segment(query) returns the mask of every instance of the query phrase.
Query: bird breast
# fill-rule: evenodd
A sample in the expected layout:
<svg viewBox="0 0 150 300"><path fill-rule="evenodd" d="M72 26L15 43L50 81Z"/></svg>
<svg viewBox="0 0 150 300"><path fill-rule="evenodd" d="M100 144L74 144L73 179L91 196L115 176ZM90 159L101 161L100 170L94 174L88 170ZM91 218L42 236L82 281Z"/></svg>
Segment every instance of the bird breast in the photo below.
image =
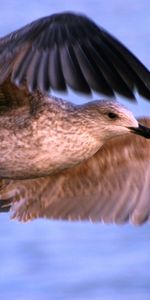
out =
<svg viewBox="0 0 150 300"><path fill-rule="evenodd" d="M19 123L19 118L7 118L7 122L0 122L0 142L1 140L0 149L0 178L13 178L18 179L39 177L58 172L63 169L71 167L87 159L95 153L98 149L97 141L95 139L90 133L77 124L72 124L68 122L69 118L55 118L51 118L43 113L37 118L31 120L30 118L24 118L21 113L21 120Z"/></svg>

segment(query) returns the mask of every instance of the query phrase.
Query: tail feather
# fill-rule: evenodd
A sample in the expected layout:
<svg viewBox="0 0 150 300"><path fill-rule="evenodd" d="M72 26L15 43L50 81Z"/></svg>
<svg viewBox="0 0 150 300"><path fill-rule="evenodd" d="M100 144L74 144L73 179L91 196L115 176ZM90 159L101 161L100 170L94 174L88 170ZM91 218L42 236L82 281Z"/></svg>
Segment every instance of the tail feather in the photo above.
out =
<svg viewBox="0 0 150 300"><path fill-rule="evenodd" d="M0 201L0 213L3 212L1 213L8 212L9 212L11 207L12 198L8 198L10 199L5 200L7 199L3 200L2 198Z"/></svg>

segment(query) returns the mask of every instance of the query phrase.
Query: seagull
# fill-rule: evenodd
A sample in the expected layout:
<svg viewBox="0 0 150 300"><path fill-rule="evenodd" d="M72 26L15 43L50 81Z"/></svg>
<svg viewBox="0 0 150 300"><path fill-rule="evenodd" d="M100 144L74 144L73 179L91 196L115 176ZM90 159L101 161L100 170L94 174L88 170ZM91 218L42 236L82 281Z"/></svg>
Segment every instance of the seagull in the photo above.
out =
<svg viewBox="0 0 150 300"><path fill-rule="evenodd" d="M73 177L81 166L81 180L77 182L76 189L80 191L82 183L83 170L89 161L96 157L94 165L99 164L99 160L96 156L98 152L103 165L105 155L101 151L105 145L120 135L123 139L125 134L140 135L148 139L150 138L150 129L137 121L130 111L115 101L92 101L82 105L78 105L50 96L51 91L66 91L70 88L74 91L84 94L90 94L95 91L111 97L118 93L131 100L135 100L134 92L137 92L148 100L150 99L150 73L140 61L116 39L85 16L68 12L56 14L42 18L0 39L0 169L0 211L15 207L13 216L24 221L39 216L47 216L44 210L49 205L44 205L47 201L52 204L51 217L72 219L87 218L95 219L89 209L89 216L85 214L85 218L83 208L79 209L78 202L74 203L76 198L71 197L66 193L67 201L72 201L77 208L73 214L69 205L65 206L67 202L62 203L62 214L59 214L52 199L56 194L61 201L59 191L63 190L61 183L67 174ZM98 172L95 167L95 177L102 182ZM46 197L46 201L37 201L41 196ZM28 210L31 201L35 209ZM89 179L87 179L85 193L88 192L88 185ZM66 190L71 193L70 189L66 186ZM100 176L104 176L102 168ZM51 190L51 194L47 186L47 182ZM77 197L82 198L82 193ZM93 189L95 183L93 177ZM57 187L55 191L55 180ZM133 143L133 148L137 145Z"/></svg>

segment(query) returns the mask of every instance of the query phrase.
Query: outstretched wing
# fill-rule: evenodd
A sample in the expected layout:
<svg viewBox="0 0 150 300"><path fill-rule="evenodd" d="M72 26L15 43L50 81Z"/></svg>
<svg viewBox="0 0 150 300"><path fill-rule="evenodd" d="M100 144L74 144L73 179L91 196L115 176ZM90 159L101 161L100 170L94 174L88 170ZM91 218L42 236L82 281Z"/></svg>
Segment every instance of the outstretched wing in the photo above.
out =
<svg viewBox="0 0 150 300"><path fill-rule="evenodd" d="M20 88L25 84L30 92L38 90L43 93L48 92L52 89L59 91L64 91L69 87L75 91L82 92L88 94L94 91L113 97L115 91L116 92L130 99L134 99L135 88L145 98L150 99L150 73L142 63L126 48L116 39L85 16L68 13L60 13L39 19L28 25L0 39L0 84L2 85L8 78L16 85Z"/></svg>
<svg viewBox="0 0 150 300"><path fill-rule="evenodd" d="M53 219L76 220L91 220L94 222L102 221L108 223L114 222L119 224L130 220L136 224L140 224L150 219L150 141L137 136L127 135L126 136L112 140L108 143L91 158L87 161L73 168L56 175L38 179L18 181L4 181L5 185L1 188L0 199L1 211L7 210L11 207L12 213L12 217L22 221L25 221L39 217L44 217ZM147 126L150 125L150 119L142 122Z"/></svg>

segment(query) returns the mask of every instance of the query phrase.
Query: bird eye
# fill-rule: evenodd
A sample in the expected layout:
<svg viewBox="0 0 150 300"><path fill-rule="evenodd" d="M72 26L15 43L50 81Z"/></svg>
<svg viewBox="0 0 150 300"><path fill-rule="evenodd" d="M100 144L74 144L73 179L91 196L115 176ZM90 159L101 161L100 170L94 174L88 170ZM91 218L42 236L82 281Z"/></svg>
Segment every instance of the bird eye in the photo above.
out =
<svg viewBox="0 0 150 300"><path fill-rule="evenodd" d="M110 119L117 119L118 117L118 115L116 113L110 112L107 114Z"/></svg>

